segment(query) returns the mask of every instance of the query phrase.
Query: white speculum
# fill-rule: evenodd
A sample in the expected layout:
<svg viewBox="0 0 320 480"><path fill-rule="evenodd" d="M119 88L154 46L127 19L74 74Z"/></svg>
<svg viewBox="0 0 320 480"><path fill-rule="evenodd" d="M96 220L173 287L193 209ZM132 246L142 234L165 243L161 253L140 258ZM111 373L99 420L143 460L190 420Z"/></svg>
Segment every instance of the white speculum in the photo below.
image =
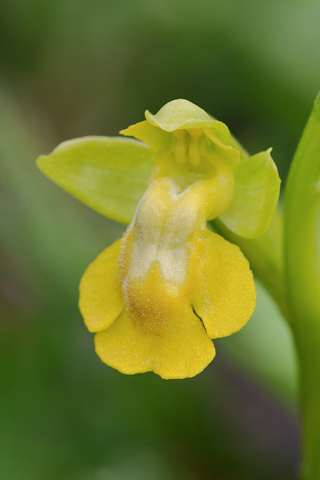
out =
<svg viewBox="0 0 320 480"><path fill-rule="evenodd" d="M198 219L198 209L194 207L186 192L179 194L174 193L174 185L167 179L163 179L152 182L140 203L134 220L128 232L132 231L132 238L129 267L127 273L127 280L143 281L152 267L156 264L160 271L162 281L167 284L180 285L185 283L191 249L191 239L194 233Z"/></svg>
<svg viewBox="0 0 320 480"><path fill-rule="evenodd" d="M226 196L227 205L231 196L233 185L229 188L230 167L214 149L213 144L209 149L207 140L200 129L174 131L176 142L169 151L164 150L160 154L155 178L149 186L138 207L134 220L128 229L124 240L123 247L126 252L127 264L125 276L125 285L134 282L143 282L152 268L156 266L161 276L161 281L167 285L176 286L182 285L186 280L190 256L192 252L194 237L201 227L205 227L206 212L210 214L211 202L224 205ZM180 184L185 175L185 180Z"/></svg>

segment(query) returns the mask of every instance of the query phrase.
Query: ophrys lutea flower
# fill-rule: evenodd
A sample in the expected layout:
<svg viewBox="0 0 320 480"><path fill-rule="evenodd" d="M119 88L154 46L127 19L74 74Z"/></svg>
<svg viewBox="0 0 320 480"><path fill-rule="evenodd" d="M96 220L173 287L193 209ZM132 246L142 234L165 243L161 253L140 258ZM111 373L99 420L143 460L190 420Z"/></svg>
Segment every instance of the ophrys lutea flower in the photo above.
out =
<svg viewBox="0 0 320 480"><path fill-rule="evenodd" d="M136 208L133 218L123 237L105 250L87 269L80 283L80 309L89 330L96 333L95 340L96 352L105 363L127 374L152 371L164 378L182 378L194 376L205 368L216 355L212 339L232 334L244 326L254 311L256 297L253 279L248 263L239 248L207 228L207 221L218 217L232 230L239 235L252 238L263 234L268 226L277 201L279 190L279 179L269 150L246 159L242 156L226 125L215 120L198 107L184 99L167 103L155 116L146 111L146 120L130 127L121 133L142 140L146 146L135 140L91 137L63 143L50 156L39 158L40 168L55 181L96 210L120 221L127 221L134 203ZM118 190L115 180L118 174Z"/></svg>

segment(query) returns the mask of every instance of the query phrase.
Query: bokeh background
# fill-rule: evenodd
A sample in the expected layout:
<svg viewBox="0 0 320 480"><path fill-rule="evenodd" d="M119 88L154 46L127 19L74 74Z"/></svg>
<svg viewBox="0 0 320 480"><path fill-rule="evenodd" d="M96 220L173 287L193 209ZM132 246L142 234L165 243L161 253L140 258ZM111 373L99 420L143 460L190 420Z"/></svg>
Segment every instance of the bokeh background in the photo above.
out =
<svg viewBox="0 0 320 480"><path fill-rule="evenodd" d="M93 337L84 327L77 305L79 279L89 262L124 231L124 227L94 213L60 190L34 167L37 155L49 152L64 139L91 134L116 135L119 130L142 119L145 108L154 113L165 103L176 98L187 98L226 123L251 153L270 147L284 181L292 155L320 85L320 2L288 0L130 0L0 0L0 314L1 343L0 348L0 478L6 480L261 480L288 480L296 478L300 444L295 354L290 333L273 302L258 284L258 308L247 326L238 335L216 342L217 357L203 373L193 379L164 381L151 373L127 377L104 365L94 353Z"/></svg>

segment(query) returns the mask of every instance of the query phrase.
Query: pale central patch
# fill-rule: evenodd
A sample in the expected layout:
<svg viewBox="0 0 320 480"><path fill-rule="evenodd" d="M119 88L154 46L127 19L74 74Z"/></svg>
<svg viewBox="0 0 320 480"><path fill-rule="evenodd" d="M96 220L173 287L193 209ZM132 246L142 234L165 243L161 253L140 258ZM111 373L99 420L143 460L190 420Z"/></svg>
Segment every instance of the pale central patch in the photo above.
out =
<svg viewBox="0 0 320 480"><path fill-rule="evenodd" d="M157 264L163 283L179 285L185 283L192 246L191 240L196 228L198 216L198 210L194 204L192 195L188 196L187 192L179 195L174 192L171 185L165 182L154 182L149 188L141 202L131 228L132 238L129 266L127 273L127 280L143 281L153 266Z"/></svg>

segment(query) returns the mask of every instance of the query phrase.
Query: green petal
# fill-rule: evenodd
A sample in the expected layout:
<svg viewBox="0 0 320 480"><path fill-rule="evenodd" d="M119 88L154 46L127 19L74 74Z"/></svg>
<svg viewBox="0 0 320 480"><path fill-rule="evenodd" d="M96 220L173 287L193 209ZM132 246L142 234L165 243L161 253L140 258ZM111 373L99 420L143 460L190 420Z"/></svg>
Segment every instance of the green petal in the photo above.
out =
<svg viewBox="0 0 320 480"><path fill-rule="evenodd" d="M174 139L173 135L169 134L145 120L136 124L130 126L126 129L120 131L121 134L127 136L131 136L146 143L153 151L157 152L165 146L169 146Z"/></svg>
<svg viewBox="0 0 320 480"><path fill-rule="evenodd" d="M271 157L271 148L239 162L234 168L235 180L234 196L228 209L220 218L226 226L236 234L246 238L256 238L263 235L268 228L279 197L280 185L280 180L276 166Z"/></svg>
<svg viewBox="0 0 320 480"><path fill-rule="evenodd" d="M138 204L146 189L151 175L154 156L154 152L146 146L135 140L116 137L112 138L91 136L67 141L59 145L50 155L38 157L37 163L40 170L65 190L96 211L116 221L127 224L132 220Z"/></svg>

